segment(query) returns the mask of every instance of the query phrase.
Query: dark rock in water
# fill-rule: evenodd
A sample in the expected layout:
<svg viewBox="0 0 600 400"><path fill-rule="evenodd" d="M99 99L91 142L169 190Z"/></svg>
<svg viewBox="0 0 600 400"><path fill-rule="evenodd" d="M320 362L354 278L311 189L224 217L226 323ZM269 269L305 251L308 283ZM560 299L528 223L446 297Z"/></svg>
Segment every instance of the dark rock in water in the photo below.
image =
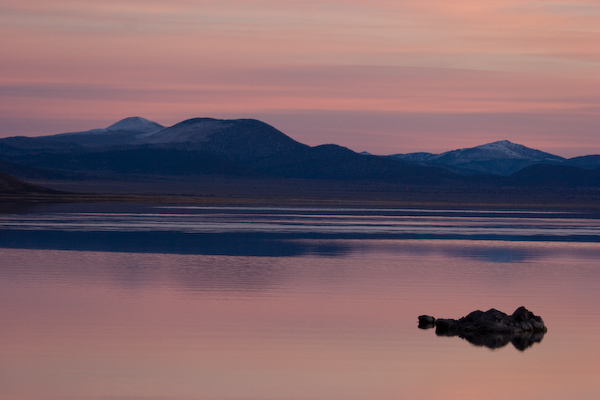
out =
<svg viewBox="0 0 600 400"><path fill-rule="evenodd" d="M418 317L419 321L419 328L422 329L429 329L434 327L435 325L436 320L434 317L426 315L422 315Z"/></svg>
<svg viewBox="0 0 600 400"><path fill-rule="evenodd" d="M524 307L519 307L511 316L495 309L491 309L485 312L477 310L459 319L436 319L430 316L424 315L419 316L419 329L426 329L436 327L436 335L441 336L458 336L477 346L485 346L491 348L503 347L510 342L519 350L524 350L534 343L541 341L547 329L541 317L535 315Z"/></svg>

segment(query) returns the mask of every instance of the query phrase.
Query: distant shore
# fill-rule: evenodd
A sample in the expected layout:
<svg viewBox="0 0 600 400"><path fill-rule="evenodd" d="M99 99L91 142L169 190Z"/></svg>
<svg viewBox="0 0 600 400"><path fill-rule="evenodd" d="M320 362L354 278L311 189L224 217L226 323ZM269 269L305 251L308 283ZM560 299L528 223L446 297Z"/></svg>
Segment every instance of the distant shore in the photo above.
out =
<svg viewBox="0 0 600 400"><path fill-rule="evenodd" d="M195 189L175 183L164 183L158 191L156 182L149 184L124 182L49 184L45 182L35 182L63 192L51 193L0 193L0 203L90 203L95 202L130 203L183 204L215 206L305 206L369 208L484 209L495 209L556 210L600 212L600 189L577 190L573 189L564 190L532 188L491 188L483 190L473 188L400 186L369 182L339 182L334 185L330 182L274 181L207 181L196 183ZM82 190L78 194L75 189Z"/></svg>

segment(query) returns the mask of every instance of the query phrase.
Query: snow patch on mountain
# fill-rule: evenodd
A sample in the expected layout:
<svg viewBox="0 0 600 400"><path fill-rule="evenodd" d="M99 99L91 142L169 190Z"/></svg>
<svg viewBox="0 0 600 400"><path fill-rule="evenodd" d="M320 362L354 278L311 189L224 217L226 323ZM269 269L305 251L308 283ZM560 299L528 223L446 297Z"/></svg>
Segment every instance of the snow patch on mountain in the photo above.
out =
<svg viewBox="0 0 600 400"><path fill-rule="evenodd" d="M562 157L557 156L537 150L529 148L525 146L513 143L507 140L503 140L470 148L466 148L447 152L430 157L428 161L434 161L448 163L466 163L476 161L497 160L506 159L536 161L564 161Z"/></svg>
<svg viewBox="0 0 600 400"><path fill-rule="evenodd" d="M524 146L516 145L506 140L504 140L477 146L476 149L491 151L495 153L496 156L504 156L507 158L526 158L522 151L518 151L526 148Z"/></svg>
<svg viewBox="0 0 600 400"><path fill-rule="evenodd" d="M107 131L122 131L144 133L154 133L164 128L162 125L141 117L129 117L116 122L118 123L113 124L106 128Z"/></svg>
<svg viewBox="0 0 600 400"><path fill-rule="evenodd" d="M524 159L532 161L540 161L547 160L558 161L563 159L561 157L526 147L522 145L513 143L507 140L499 141L478 146L472 149L482 150L488 152L495 158L507 158Z"/></svg>
<svg viewBox="0 0 600 400"><path fill-rule="evenodd" d="M158 134L152 134L139 143L152 144L178 143L195 142L203 142L208 140L208 138L217 132L222 131L234 125L235 122L220 120L209 118L196 118L187 120L165 129Z"/></svg>

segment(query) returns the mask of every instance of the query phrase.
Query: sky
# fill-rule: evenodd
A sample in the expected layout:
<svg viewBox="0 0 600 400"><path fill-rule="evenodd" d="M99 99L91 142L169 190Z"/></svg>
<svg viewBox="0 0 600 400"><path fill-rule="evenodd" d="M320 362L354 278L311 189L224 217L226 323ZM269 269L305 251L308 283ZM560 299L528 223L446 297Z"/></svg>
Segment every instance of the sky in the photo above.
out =
<svg viewBox="0 0 600 400"><path fill-rule="evenodd" d="M106 127L125 117L140 116L167 126L195 117L261 119L302 143L313 145L333 143L377 155L424 151L436 153L505 139L565 157L600 153L600 2L596 0L567 1L537 0L245 0L0 0L0 137L45 135Z"/></svg>

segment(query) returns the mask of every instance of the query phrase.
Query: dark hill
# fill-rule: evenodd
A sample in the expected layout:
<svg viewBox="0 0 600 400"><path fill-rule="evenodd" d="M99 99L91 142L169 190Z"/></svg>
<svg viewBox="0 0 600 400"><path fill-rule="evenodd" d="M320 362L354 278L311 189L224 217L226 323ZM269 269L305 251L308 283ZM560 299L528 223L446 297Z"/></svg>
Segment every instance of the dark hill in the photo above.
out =
<svg viewBox="0 0 600 400"><path fill-rule="evenodd" d="M259 163L259 167L262 172L272 176L292 178L344 180L376 180L423 184L432 183L438 184L448 180L461 180L461 177L440 168L419 166L406 163L399 160L389 159L376 156L359 154L338 145L328 144L299 150L292 155L283 154L263 160Z"/></svg>
<svg viewBox="0 0 600 400"><path fill-rule="evenodd" d="M13 177L2 172L0 172L0 194L22 194L45 193L58 193L52 190L30 184Z"/></svg>
<svg viewBox="0 0 600 400"><path fill-rule="evenodd" d="M334 145L325 145L312 148L304 145L265 155L266 151L264 147L243 146L238 143L231 152L221 149L202 148L194 150L185 150L175 147L137 146L62 154L53 152L37 154L20 160L28 166L30 171L53 171L56 175L85 174L89 177L98 177L123 179L124 175L175 176L191 176L220 175L224 176L345 180L372 180L434 184L446 181L459 181L463 178L441 168L416 166L397 160L361 155L342 147Z"/></svg>
<svg viewBox="0 0 600 400"><path fill-rule="evenodd" d="M573 188L580 187L600 187L600 167L592 170L565 165L541 164L537 164L525 168L508 177L508 181L515 185L539 187L569 187Z"/></svg>
<svg viewBox="0 0 600 400"><path fill-rule="evenodd" d="M263 122L251 119L229 120L220 120L209 118L196 118L187 120L160 131L147 138L140 140L135 144L143 144L158 148L175 148L188 151L203 151L218 155L230 160L241 161L257 159L284 153L288 153L305 149L309 147L294 140L273 127Z"/></svg>
<svg viewBox="0 0 600 400"><path fill-rule="evenodd" d="M588 155L586 156L582 156L569 159L566 162L567 165L583 168L590 169L600 168L600 155Z"/></svg>

